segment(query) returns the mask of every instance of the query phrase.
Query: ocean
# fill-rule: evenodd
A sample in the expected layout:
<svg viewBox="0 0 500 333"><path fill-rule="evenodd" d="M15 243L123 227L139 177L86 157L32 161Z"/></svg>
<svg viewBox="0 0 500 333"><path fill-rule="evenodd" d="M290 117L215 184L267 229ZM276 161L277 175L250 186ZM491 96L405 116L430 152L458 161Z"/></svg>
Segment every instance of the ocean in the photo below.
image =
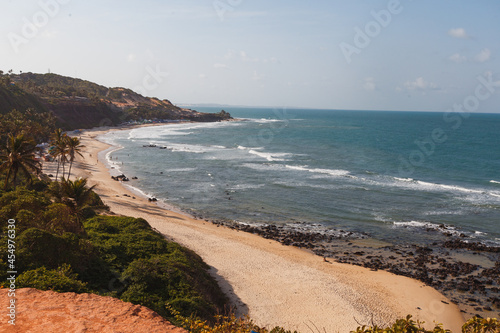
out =
<svg viewBox="0 0 500 333"><path fill-rule="evenodd" d="M129 178L138 177L123 184L148 197L156 197L161 204L212 220L224 219L252 225L276 224L298 229L334 234L348 234L352 237L369 238L394 244L430 244L453 235L492 245L500 245L500 114L472 114L416 112L319 110L297 109L244 108L229 107L224 109L240 121L212 123L181 123L111 132L98 138L114 146L102 153L101 158L106 159L113 175L124 173ZM205 112L218 112L221 108L197 108Z"/></svg>

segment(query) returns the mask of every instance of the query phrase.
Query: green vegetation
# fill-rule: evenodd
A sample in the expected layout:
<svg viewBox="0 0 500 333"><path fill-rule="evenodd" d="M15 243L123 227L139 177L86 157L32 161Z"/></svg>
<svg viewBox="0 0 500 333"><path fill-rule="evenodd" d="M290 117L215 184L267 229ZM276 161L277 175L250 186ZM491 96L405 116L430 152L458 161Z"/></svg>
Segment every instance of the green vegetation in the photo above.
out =
<svg viewBox="0 0 500 333"><path fill-rule="evenodd" d="M166 241L163 236L153 230L145 220L126 217L106 216L98 215L85 219L75 210L76 206L91 209L100 209L91 203L90 199L79 201L78 196L64 190L57 200L53 195L55 184L64 189L66 182L85 184L81 180L51 183L44 191L29 190L19 185L15 190L3 192L0 198L0 215L3 222L3 234L7 232L6 221L10 218L16 219L17 269L20 274L17 282L19 287L27 287L64 292L90 292L117 297L123 300L149 307L162 315L167 316L165 305L168 301L176 309L186 316L194 313L203 318L210 318L225 307L226 300L215 281L208 273L209 268L199 256L175 243ZM2 255L0 278L6 285L6 259ZM8 254L5 241L0 246L2 253ZM91 189L85 188L87 198L91 198Z"/></svg>
<svg viewBox="0 0 500 333"><path fill-rule="evenodd" d="M47 177L41 177L34 132L30 134L30 126L34 123L26 122L26 126L2 127L0 146L0 225L3 236L7 235L8 219L14 219L16 227L16 254L15 266L18 273L17 288L27 287L62 292L88 292L116 297L126 301L147 306L164 316L169 316L164 305L168 303L185 316L196 315L207 320L223 310L227 302L217 283L208 273L209 267L193 252L165 239L162 235L152 229L145 220L127 217L107 216L97 214L108 214L106 206L85 179L69 179L72 162L82 146L77 138L71 138L59 129L53 132L50 139L51 153L61 167L62 173L60 180L51 182ZM12 263L7 258L7 242L0 242L0 285L7 286L7 265ZM16 112L4 116L10 119L25 119ZM69 170L64 166L69 162Z"/></svg>
<svg viewBox="0 0 500 333"><path fill-rule="evenodd" d="M180 326L192 333L293 333L278 326L271 329L264 328L257 325L248 317L238 318L231 314L227 316L217 315L212 322L205 321L194 317L185 317L168 304L167 308L175 317ZM428 330L422 327L425 322L414 321L410 314L406 318L398 319L391 325L384 328L376 326L365 326L359 327L350 333L450 333L450 330L443 328L441 324L435 324L434 329ZM500 321L494 318L482 318L474 317L467 321L462 327L462 333L496 333L500 332ZM327 332L312 325L315 330L310 328L311 332Z"/></svg>
<svg viewBox="0 0 500 333"><path fill-rule="evenodd" d="M195 111L182 109L174 105L170 101L147 97L125 88L109 88L84 80L53 74L42 74L28 73L14 74L10 71L6 74L0 71L0 115L9 113L12 109L16 109L23 113L27 110L36 110L40 113L49 114L57 121L57 126L67 130L117 125L124 122L132 120L140 121L145 120L174 120L183 119L197 121L218 121L232 118L226 111L216 114L199 113Z"/></svg>

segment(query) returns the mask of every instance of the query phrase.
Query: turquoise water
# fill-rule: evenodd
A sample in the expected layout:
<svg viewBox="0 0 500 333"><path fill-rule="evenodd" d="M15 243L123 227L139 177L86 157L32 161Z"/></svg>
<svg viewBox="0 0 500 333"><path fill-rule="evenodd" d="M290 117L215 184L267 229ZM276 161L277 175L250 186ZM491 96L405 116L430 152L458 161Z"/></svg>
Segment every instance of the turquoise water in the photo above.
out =
<svg viewBox="0 0 500 333"><path fill-rule="evenodd" d="M445 233L460 234L489 243L500 243L500 114L456 114L404 112L226 108L234 117L246 119L238 122L178 124L108 133L100 139L119 147L106 155L114 167L113 172L139 178L128 183L146 194L184 210L190 210L211 219L225 218L251 224L274 223L335 233L340 229L395 243L429 243L444 238ZM200 111L216 112L221 110L201 107ZM142 147L154 143L156 148Z"/></svg>

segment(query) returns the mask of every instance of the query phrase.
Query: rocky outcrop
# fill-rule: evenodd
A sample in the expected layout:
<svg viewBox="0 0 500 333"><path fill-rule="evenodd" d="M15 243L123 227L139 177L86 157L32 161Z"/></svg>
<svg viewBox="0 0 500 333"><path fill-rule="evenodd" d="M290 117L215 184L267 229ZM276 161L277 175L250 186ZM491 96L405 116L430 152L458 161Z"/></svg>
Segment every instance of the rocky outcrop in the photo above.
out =
<svg viewBox="0 0 500 333"><path fill-rule="evenodd" d="M16 332L31 333L62 332L100 332L104 333L119 332L125 333L129 332L168 333L185 333L186 331L173 325L155 312L146 307L122 301L116 298L100 296L93 294L59 293L51 291L42 291L30 288L16 289L15 314L15 325L8 324L7 307L11 299L8 294L9 289L0 289L0 303L5 312L0 323L0 333L12 333Z"/></svg>

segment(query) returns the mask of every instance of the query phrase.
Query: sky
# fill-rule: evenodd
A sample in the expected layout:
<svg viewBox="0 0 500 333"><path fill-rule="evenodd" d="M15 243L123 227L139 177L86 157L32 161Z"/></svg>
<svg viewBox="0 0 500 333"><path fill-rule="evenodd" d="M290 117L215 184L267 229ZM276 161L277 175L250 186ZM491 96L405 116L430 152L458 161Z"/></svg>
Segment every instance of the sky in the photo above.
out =
<svg viewBox="0 0 500 333"><path fill-rule="evenodd" d="M471 1L457 0L313 0L309 1L287 0L145 0L141 1L117 0L0 0L0 69L4 71L44 73L48 72L85 79L109 87L127 87L147 96L170 100L175 104L223 104L227 105L372 110L500 112L500 0Z"/></svg>

